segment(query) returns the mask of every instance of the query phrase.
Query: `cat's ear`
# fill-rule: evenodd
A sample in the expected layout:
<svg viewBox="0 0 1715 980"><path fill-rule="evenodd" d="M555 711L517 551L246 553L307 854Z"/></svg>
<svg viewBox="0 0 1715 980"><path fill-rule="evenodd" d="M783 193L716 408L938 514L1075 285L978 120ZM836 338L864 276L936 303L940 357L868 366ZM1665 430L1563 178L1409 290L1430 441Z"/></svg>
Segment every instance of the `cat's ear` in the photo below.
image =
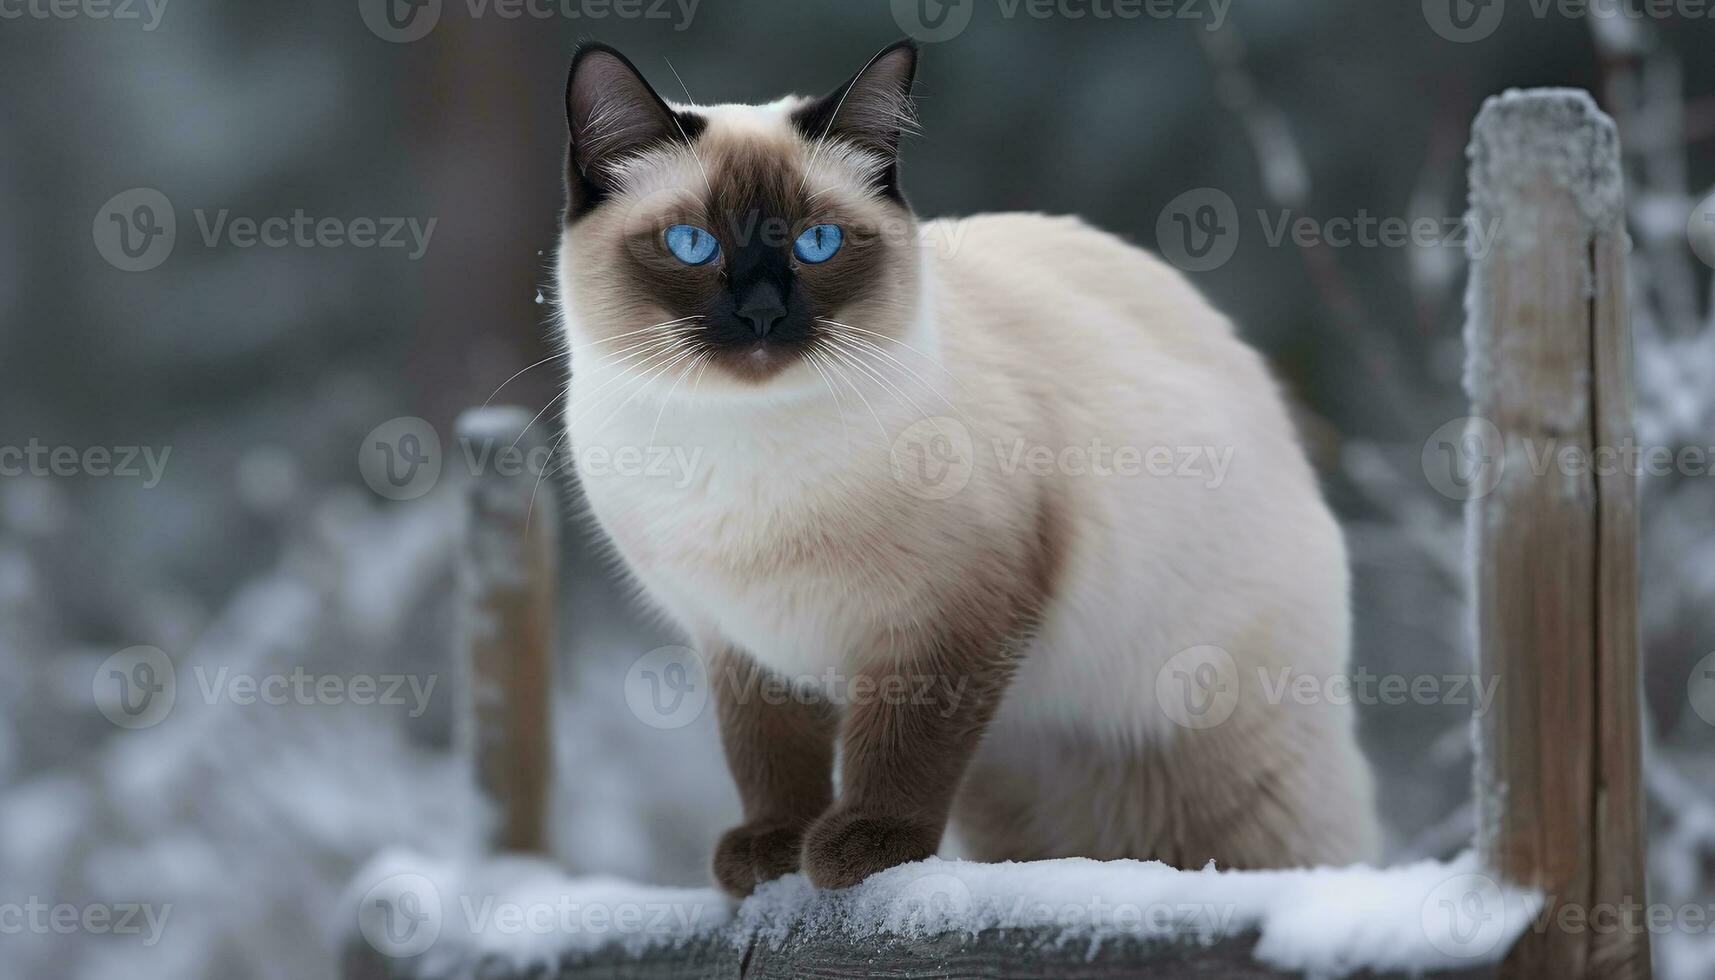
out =
<svg viewBox="0 0 1715 980"><path fill-rule="evenodd" d="M567 168L568 201L567 221L574 220L603 200L614 189L614 164L651 146L666 141L690 141L701 128L701 117L675 111L661 98L623 54L605 44L585 43L576 50L569 70L566 89L566 109L569 137Z"/></svg>
<svg viewBox="0 0 1715 980"><path fill-rule="evenodd" d="M904 39L881 50L855 75L836 90L793 111L793 121L808 140L843 139L887 158L889 166L879 178L889 196L898 197L895 161L902 131L915 125L909 96L917 68L918 46L914 40Z"/></svg>

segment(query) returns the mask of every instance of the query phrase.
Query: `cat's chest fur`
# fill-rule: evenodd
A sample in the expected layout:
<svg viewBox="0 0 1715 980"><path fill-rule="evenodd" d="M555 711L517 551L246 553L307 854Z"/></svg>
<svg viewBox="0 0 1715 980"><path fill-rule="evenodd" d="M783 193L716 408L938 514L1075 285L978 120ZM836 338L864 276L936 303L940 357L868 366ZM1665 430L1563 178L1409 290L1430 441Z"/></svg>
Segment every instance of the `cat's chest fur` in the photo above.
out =
<svg viewBox="0 0 1715 980"><path fill-rule="evenodd" d="M692 631L737 644L778 671L809 674L847 665L930 584L906 564L884 559L900 551L899 528L873 518L890 492L884 468L854 466L854 455L886 453L872 440L854 446L841 440L838 421L810 417L758 419L753 427L725 418L679 417L671 405L657 428L654 410L630 413L582 433L574 422L571 433L580 476L593 513L649 595ZM635 471L611 464L625 452L631 460L664 460L655 477L636 478ZM857 577L870 580L853 595Z"/></svg>

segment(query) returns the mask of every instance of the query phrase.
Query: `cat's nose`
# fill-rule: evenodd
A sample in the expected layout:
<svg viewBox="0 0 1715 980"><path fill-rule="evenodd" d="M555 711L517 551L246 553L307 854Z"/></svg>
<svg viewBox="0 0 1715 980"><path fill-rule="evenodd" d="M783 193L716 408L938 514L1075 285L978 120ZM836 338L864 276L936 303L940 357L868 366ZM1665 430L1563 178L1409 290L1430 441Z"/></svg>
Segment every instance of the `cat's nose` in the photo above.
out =
<svg viewBox="0 0 1715 980"><path fill-rule="evenodd" d="M779 296L778 291L770 287L756 288L738 309L738 315L749 324L758 338L765 338L787 316L787 311Z"/></svg>

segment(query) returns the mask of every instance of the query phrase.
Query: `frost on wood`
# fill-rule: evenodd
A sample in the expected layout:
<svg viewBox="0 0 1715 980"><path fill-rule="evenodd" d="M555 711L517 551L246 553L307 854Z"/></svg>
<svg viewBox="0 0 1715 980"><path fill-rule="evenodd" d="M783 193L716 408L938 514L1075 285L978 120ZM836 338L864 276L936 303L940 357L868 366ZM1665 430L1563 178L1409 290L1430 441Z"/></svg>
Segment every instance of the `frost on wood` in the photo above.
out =
<svg viewBox="0 0 1715 980"><path fill-rule="evenodd" d="M1618 137L1612 120L1599 109L1586 91L1574 89L1512 90L1487 99L1473 126L1473 137L1467 152L1470 170L1470 213L1485 228L1491 220L1499 221L1504 236L1512 229L1505 222L1521 204L1520 196L1546 174L1554 183L1572 194L1594 235L1619 227L1624 211Z"/></svg>
<svg viewBox="0 0 1715 980"><path fill-rule="evenodd" d="M459 460L476 470L465 491L470 497L467 537L467 560L462 568L470 594L482 596L492 591L520 588L525 582L527 536L523 533L528 519L551 521L556 518L553 488L541 489L542 475L517 462L536 459L542 446L531 430L535 420L527 410L513 405L475 408L461 414L456 424ZM480 632L493 626L477 619L470 626Z"/></svg>
<svg viewBox="0 0 1715 980"><path fill-rule="evenodd" d="M1488 264L1517 257L1537 248L1546 210L1541 192L1545 184L1565 191L1579 211L1586 239L1624 234L1624 190L1617 134L1612 120L1600 111L1587 92L1571 89L1512 90L1488 99L1476 120L1467 152L1469 167L1469 207L1466 227L1485 231L1467 236L1467 251L1471 266L1466 299L1466 388L1483 415L1494 392L1516 386L1519 379L1497 376L1493 370L1501 352L1496 345L1505 341L1490 322ZM1569 424L1582 413L1582 405L1565 405L1557 411ZM1587 296L1593 291L1593 271L1586 265L1583 278Z"/></svg>
<svg viewBox="0 0 1715 980"><path fill-rule="evenodd" d="M460 413L456 423L456 429L460 438L481 442L509 444L528 428L533 420L531 414L520 406L498 405L470 409Z"/></svg>
<svg viewBox="0 0 1715 980"><path fill-rule="evenodd" d="M693 942L723 942L737 948L806 949L820 942L914 939L999 933L1092 960L1106 943L1132 940L1209 945L1226 940L1255 941L1250 955L1269 968L1319 976L1470 969L1497 962L1540 909L1540 896L1503 887L1481 874L1473 857L1383 869L1365 867L1268 871L1179 871L1158 862L1071 860L992 864L933 859L890 869L849 890L817 891L799 874L766 884L740 905L714 890L648 888L611 879L569 878L545 863L513 860L466 866L393 853L380 857L353 884L342 912L348 922L361 922L368 903L392 901L385 889L416 889L408 904L438 913L436 941L428 948L378 950L424 956L411 975L451 975L474 964L502 962L521 972L569 963L616 945L634 956ZM506 926L508 915L539 923L537 927Z"/></svg>

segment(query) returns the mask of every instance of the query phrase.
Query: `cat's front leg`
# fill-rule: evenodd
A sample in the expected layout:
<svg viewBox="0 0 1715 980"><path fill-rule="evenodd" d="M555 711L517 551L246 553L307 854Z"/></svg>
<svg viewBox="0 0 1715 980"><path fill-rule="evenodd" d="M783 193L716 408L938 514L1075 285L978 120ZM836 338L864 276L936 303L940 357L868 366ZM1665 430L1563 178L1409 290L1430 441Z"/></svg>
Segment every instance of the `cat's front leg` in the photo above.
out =
<svg viewBox="0 0 1715 980"><path fill-rule="evenodd" d="M804 840L803 869L816 887L839 888L855 885L877 871L932 856L938 848L959 782L1011 676L1013 660L1011 647L999 637L983 637L949 652L945 647L915 661L920 665L854 676L842 734L841 794L837 804L811 827Z"/></svg>
<svg viewBox="0 0 1715 980"><path fill-rule="evenodd" d="M789 689L746 654L724 649L712 657L713 688L724 751L742 803L745 822L725 833L717 844L713 863L716 880L727 892L743 898L761 883L798 870L804 832L831 804L833 743L837 725L837 714L826 701Z"/></svg>

